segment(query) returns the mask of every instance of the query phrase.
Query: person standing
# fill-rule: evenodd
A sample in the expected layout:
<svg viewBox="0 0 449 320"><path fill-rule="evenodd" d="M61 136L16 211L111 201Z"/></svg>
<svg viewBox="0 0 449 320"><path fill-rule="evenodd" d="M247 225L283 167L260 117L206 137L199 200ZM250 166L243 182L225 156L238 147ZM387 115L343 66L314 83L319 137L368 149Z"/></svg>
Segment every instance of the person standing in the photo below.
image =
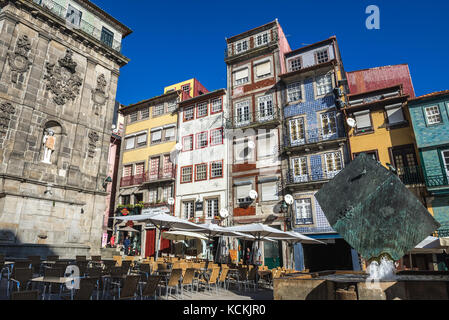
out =
<svg viewBox="0 0 449 320"><path fill-rule="evenodd" d="M126 235L126 237L123 244L124 244L125 251L125 255L128 255L129 254L129 250L131 242L128 235L127 237Z"/></svg>
<svg viewBox="0 0 449 320"><path fill-rule="evenodd" d="M110 245L112 249L115 245L115 235L112 235L110 239Z"/></svg>

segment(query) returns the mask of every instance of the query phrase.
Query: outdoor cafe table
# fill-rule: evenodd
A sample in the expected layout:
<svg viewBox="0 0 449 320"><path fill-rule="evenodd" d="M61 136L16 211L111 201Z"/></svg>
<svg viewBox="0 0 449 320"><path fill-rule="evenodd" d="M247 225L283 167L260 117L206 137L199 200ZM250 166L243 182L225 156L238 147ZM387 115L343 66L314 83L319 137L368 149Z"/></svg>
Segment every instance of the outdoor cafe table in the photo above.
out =
<svg viewBox="0 0 449 320"><path fill-rule="evenodd" d="M44 289L42 295L42 300L45 300L45 296L47 285L48 283L51 287L51 284L56 284L60 285L65 284L72 281L73 280L72 278L60 277L38 277L30 280L35 283L40 283L44 284ZM71 293L71 298L73 301L73 292L74 288L70 289ZM48 299L49 300L50 300L51 292L49 292Z"/></svg>

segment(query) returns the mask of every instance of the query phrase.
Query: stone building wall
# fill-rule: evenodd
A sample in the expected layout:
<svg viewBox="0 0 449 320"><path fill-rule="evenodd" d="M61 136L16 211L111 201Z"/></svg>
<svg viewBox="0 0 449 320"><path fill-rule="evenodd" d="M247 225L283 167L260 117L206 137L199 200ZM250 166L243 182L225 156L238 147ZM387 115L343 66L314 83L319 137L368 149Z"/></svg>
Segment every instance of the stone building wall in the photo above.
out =
<svg viewBox="0 0 449 320"><path fill-rule="evenodd" d="M95 46L94 41L83 40L76 31L65 28L62 22L50 15L20 1L6 2L0 1L2 8L0 15L0 201L0 253L15 256L20 255L53 253L62 256L81 254L98 253L101 246L102 224L106 203L106 194L103 183L107 176L107 164L115 97L120 66L126 64L127 59L121 55ZM53 129L56 140L50 163L43 163L44 146L43 141L45 129Z"/></svg>

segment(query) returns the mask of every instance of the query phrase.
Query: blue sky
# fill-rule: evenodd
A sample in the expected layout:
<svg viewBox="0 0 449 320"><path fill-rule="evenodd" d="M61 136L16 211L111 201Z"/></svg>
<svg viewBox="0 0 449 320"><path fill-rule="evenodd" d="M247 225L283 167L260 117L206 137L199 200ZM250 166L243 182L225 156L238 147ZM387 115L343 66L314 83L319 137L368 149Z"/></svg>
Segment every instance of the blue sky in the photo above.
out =
<svg viewBox="0 0 449 320"><path fill-rule="evenodd" d="M132 60L122 69L118 87L117 100L126 105L161 94L165 86L195 77L209 90L226 87L226 66L224 62L225 39L278 18L292 49L337 35L346 72L378 66L405 63L409 64L415 89L417 95L449 89L449 43L448 39L449 23L447 16L449 5L447 0L408 1L404 0L352 0L334 1L322 0L318 1L300 0L293 1L245 0L210 1L198 0L189 1L93 0L94 3L131 28L135 32L123 40L123 54ZM364 22L368 16L365 12L366 6L374 4L380 8L380 30L367 30Z"/></svg>

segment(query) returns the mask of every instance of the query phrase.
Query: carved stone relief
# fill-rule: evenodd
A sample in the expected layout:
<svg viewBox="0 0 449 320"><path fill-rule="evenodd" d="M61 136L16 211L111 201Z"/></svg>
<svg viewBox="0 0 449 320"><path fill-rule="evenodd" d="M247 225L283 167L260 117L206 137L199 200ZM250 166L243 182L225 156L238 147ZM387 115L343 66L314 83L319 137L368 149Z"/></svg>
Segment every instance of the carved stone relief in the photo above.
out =
<svg viewBox="0 0 449 320"><path fill-rule="evenodd" d="M64 58L59 59L57 65L47 62L46 65L47 73L44 77L47 81L46 89L53 93L53 101L59 105L64 105L69 100L74 100L78 96L82 82L81 78L76 73L77 63L72 60L73 52L68 49Z"/></svg>
<svg viewBox="0 0 449 320"><path fill-rule="evenodd" d="M9 127L11 117L15 112L15 108L9 103L5 102L0 104L0 136L5 135Z"/></svg>
<svg viewBox="0 0 449 320"><path fill-rule="evenodd" d="M14 53L8 52L8 60L11 70L11 80L14 84L18 82L19 76L22 77L24 73L28 71L32 63L31 62L28 57L28 55L31 49L31 43L27 35L23 35L22 37L18 38L15 49Z"/></svg>
<svg viewBox="0 0 449 320"><path fill-rule="evenodd" d="M88 135L89 141L88 151L88 155L91 159L92 158L95 156L96 145L99 140L99 136L95 131L91 131Z"/></svg>
<svg viewBox="0 0 449 320"><path fill-rule="evenodd" d="M97 116L101 113L102 106L104 106L108 100L108 96L106 94L106 88L107 84L106 79L104 74L101 74L97 79L97 86L95 90L92 90L92 99L94 103L94 111Z"/></svg>

